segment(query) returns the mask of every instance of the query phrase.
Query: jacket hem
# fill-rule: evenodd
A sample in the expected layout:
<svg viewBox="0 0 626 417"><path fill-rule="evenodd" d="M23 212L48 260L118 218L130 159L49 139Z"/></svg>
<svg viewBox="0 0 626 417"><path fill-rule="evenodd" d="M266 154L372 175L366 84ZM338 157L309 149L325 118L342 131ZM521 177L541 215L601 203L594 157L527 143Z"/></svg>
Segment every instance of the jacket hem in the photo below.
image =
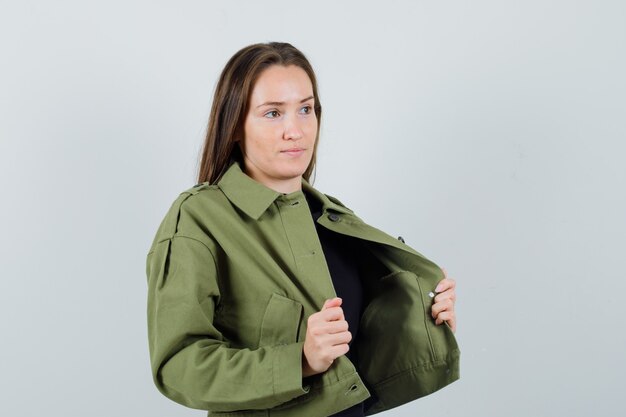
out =
<svg viewBox="0 0 626 417"><path fill-rule="evenodd" d="M391 409L428 395L443 388L452 383L460 378L459 368L460 358L460 352L458 349L450 352L448 356L443 360L435 361L422 366L414 367L393 376L371 387L374 395L379 400L370 407L365 409L365 415L367 416ZM397 386L408 387L414 388L410 390L398 390ZM424 378L423 374L428 374L430 378Z"/></svg>
<svg viewBox="0 0 626 417"><path fill-rule="evenodd" d="M312 417L325 417L346 409L367 399L372 396L356 371L333 383L313 388L307 393L270 409L258 410L243 410L228 412L208 412L208 417L259 417L263 416L280 417L293 417L294 415Z"/></svg>

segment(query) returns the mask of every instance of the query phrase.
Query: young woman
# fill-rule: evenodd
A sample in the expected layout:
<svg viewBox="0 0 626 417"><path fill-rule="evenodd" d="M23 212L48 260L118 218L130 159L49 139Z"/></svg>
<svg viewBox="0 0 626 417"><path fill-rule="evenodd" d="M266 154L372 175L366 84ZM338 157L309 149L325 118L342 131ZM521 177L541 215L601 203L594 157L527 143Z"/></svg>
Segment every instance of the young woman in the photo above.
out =
<svg viewBox="0 0 626 417"><path fill-rule="evenodd" d="M244 47L228 61L217 84L199 174L199 184L179 194L161 222L147 257L149 344L154 381L161 393L187 407L209 410L209 416L364 416L387 410L433 392L458 379L459 351L455 339L455 284L442 269L403 242L371 226L333 196L322 193L308 183L316 161L322 110L314 72L305 56L290 44L275 42Z"/></svg>

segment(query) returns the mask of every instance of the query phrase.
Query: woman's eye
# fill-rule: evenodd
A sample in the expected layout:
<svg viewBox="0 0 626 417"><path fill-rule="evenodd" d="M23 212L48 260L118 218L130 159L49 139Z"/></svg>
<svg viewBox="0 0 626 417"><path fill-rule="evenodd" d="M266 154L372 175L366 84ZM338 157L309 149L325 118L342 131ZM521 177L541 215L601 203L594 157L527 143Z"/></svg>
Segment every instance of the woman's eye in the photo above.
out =
<svg viewBox="0 0 626 417"><path fill-rule="evenodd" d="M307 111L306 110L305 114L309 114L311 112L311 108L310 106L306 106L302 108L304 109L302 110L306 109Z"/></svg>
<svg viewBox="0 0 626 417"><path fill-rule="evenodd" d="M267 115L271 115L273 116L269 118L273 118L277 117L278 113L278 112L274 110L272 111L271 111L267 113L266 112L266 117Z"/></svg>

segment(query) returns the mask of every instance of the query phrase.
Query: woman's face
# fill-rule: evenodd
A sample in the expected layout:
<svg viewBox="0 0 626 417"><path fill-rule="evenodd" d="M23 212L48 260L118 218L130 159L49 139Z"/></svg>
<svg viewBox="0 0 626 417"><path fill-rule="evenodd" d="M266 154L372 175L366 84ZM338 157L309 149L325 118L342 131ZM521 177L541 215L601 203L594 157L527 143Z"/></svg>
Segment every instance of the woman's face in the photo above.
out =
<svg viewBox="0 0 626 417"><path fill-rule="evenodd" d="M314 110L314 102L312 84L306 72L298 66L291 66L272 65L262 72L255 83L250 97L249 108L244 124L244 138L239 142L244 158L244 170L250 177L279 192L287 193L301 189L301 178L311 160L317 132L317 120Z"/></svg>

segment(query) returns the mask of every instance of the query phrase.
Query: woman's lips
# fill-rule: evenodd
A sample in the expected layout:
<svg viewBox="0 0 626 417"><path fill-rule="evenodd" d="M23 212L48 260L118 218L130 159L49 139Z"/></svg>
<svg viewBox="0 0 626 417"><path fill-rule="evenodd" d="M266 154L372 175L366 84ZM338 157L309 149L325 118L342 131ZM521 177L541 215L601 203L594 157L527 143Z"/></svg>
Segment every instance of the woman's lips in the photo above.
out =
<svg viewBox="0 0 626 417"><path fill-rule="evenodd" d="M291 149L283 151L280 152L291 156L297 156L301 155L304 151L304 149L298 148L294 149Z"/></svg>

